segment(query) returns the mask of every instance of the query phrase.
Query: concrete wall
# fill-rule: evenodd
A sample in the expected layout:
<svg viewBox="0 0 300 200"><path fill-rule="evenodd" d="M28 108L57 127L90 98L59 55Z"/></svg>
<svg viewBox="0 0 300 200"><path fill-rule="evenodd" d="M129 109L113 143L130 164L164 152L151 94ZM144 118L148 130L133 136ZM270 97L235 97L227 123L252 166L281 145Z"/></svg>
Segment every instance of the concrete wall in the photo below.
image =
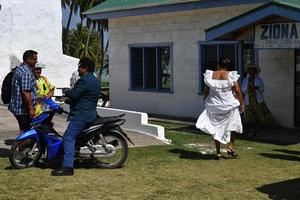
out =
<svg viewBox="0 0 300 200"><path fill-rule="evenodd" d="M265 90L264 94L265 100L268 106L276 121L278 121L281 126L289 127L293 127L294 121L294 82L295 60L295 49L280 49L274 50L267 49L269 50L259 50L259 64L261 68L260 76L263 80L265 85Z"/></svg>
<svg viewBox="0 0 300 200"><path fill-rule="evenodd" d="M22 55L25 50L32 49L39 52L38 57L40 62L46 63L46 67L43 71L43 74L47 76L57 87L69 86L69 79L72 73L77 67L78 60L74 58L63 55L62 48L62 16L61 3L60 1L22 0L0 0L1 9L0 12L0 28L1 26L0 36L0 88L5 75L10 71L10 67L20 63L22 60Z"/></svg>
<svg viewBox="0 0 300 200"><path fill-rule="evenodd" d="M184 117L198 117L204 107L203 100L203 96L198 95L199 89L199 78L198 47L197 42L205 39L204 30L226 20L252 9L258 5L253 4L246 5L217 8L170 13L121 18L109 20L110 42L109 50L110 54L110 93L111 107L116 108L168 115ZM129 53L128 44L142 44L144 43L173 43L173 69L174 93L163 93L149 92L129 91L130 84L129 65Z"/></svg>

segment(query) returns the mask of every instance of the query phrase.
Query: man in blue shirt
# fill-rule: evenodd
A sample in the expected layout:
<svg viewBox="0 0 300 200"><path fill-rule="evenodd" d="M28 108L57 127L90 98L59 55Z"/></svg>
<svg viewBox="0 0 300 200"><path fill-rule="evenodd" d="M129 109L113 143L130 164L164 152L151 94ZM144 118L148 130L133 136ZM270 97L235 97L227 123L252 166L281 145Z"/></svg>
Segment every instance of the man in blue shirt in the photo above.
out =
<svg viewBox="0 0 300 200"><path fill-rule="evenodd" d="M32 50L26 50L23 55L23 62L15 70L12 80L12 89L11 100L9 104L8 109L13 113L17 120L19 125L20 130L20 134L30 129L30 125L31 121L35 116L35 106L37 102L36 81L32 72L32 70L37 62L37 52Z"/></svg>
<svg viewBox="0 0 300 200"><path fill-rule="evenodd" d="M93 73L95 68L94 62L88 58L81 58L78 65L78 70L80 78L75 84L73 88L65 92L65 96L70 99L70 112L68 117L69 123L67 128L63 136L64 146L64 159L61 169L53 170L50 175L57 176L69 176L74 174L73 166L74 160L75 140L79 133L88 126L96 119L97 115L96 108L100 93L100 83L97 79Z"/></svg>

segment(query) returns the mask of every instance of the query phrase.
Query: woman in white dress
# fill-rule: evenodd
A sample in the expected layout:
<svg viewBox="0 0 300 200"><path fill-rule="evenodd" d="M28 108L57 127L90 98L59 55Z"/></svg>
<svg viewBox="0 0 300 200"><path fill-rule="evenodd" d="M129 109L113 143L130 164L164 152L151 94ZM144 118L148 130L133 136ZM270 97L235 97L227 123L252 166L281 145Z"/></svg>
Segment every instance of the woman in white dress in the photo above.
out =
<svg viewBox="0 0 300 200"><path fill-rule="evenodd" d="M234 150L234 145L235 133L242 133L243 129L241 120L240 113L244 111L244 104L242 94L238 82L239 76L236 71L228 71L230 64L230 60L227 58L222 58L219 63L218 69L215 71L207 70L204 76L205 88L204 93L205 105L205 109L199 117L196 124L197 128L204 132L212 135L215 142L216 150L216 158L218 161L221 157L220 147L221 143L224 144L228 144L227 149L228 155L232 157L236 157L237 155Z"/></svg>

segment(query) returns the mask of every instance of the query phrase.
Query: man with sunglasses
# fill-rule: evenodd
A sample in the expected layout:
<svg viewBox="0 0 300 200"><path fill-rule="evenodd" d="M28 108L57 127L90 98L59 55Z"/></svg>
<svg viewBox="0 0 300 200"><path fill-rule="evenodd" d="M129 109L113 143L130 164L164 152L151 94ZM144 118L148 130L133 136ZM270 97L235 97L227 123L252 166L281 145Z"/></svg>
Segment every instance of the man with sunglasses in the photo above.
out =
<svg viewBox="0 0 300 200"><path fill-rule="evenodd" d="M69 123L67 128L63 136L64 146L64 157L62 166L60 169L54 170L51 173L52 176L70 176L74 174L73 166L74 160L75 140L79 133L89 125L96 119L97 115L96 108L100 93L100 83L97 79L94 74L95 65L93 61L88 58L81 58L78 65L78 70L80 78L75 84L73 88L65 92L65 96L70 99L70 112L68 118Z"/></svg>

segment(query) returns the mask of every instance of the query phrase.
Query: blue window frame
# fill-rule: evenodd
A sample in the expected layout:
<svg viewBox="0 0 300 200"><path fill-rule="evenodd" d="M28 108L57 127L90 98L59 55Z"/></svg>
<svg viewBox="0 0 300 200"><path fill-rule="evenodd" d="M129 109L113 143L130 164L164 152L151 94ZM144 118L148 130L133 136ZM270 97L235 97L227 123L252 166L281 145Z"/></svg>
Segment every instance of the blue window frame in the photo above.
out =
<svg viewBox="0 0 300 200"><path fill-rule="evenodd" d="M159 92L173 92L172 57L173 51L172 47L172 43L161 43L159 44L141 44L129 45L129 49L130 55L129 54L130 66L130 90L140 91Z"/></svg>
<svg viewBox="0 0 300 200"><path fill-rule="evenodd" d="M208 42L198 42L199 54L199 94L203 96L204 88L204 84L203 75L206 70L216 70L217 68L218 62L221 57L226 57L230 58L230 59L233 64L232 69L229 70L234 70L238 71L242 78L245 76L244 69L245 66L250 63L257 63L257 53L254 49L252 41L212 41Z"/></svg>

